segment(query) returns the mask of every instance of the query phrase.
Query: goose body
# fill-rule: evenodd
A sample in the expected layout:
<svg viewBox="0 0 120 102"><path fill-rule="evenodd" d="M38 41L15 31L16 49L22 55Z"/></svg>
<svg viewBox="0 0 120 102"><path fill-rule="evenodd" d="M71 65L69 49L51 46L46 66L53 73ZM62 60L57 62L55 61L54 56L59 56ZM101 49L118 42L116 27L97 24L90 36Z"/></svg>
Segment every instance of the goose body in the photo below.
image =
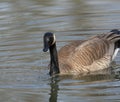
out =
<svg viewBox="0 0 120 102"><path fill-rule="evenodd" d="M113 61L117 54L120 47L120 31L119 31L116 29L115 29L106 34L103 34L92 37L87 40L85 40L75 41L61 48L58 52L58 55L57 53L55 35L52 33L46 33L44 36L44 52L46 52L49 48L50 52L50 59L51 57L50 66L50 75L57 74L57 73L64 74L86 74L97 71L105 69L109 67L110 67L112 61Z"/></svg>

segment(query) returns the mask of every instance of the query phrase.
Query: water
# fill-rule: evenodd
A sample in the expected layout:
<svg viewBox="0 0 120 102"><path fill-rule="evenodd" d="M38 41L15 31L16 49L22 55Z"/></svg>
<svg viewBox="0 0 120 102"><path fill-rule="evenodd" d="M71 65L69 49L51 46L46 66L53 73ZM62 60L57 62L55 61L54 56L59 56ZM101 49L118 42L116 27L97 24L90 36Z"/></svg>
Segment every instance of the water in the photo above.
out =
<svg viewBox="0 0 120 102"><path fill-rule="evenodd" d="M72 0L0 0L0 102L120 102L120 81L119 74L115 77L111 75L101 75L81 77L78 76L75 78L71 76L66 76L51 78L48 74L48 70L47 66L49 62L49 53L43 53L42 50L43 47L42 38L45 32L50 31L55 32L57 40L57 45L59 49L66 44L74 40L85 39L91 36L96 34L108 32L110 30L115 28L120 29L120 1L118 0ZM120 57L120 52L116 59L116 63L119 71Z"/></svg>

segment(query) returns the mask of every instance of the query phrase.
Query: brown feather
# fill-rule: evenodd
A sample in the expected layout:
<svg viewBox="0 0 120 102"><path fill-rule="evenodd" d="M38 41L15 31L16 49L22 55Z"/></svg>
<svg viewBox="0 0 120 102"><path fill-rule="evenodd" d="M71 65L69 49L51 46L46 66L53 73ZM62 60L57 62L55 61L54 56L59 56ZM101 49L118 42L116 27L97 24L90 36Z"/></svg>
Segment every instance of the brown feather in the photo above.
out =
<svg viewBox="0 0 120 102"><path fill-rule="evenodd" d="M59 62L60 72L63 73L76 73L74 74L81 73L88 73L94 71L96 71L107 68L109 67L112 59L112 56L114 52L114 42L119 39L120 39L120 36L116 34L114 34L108 33L110 34L105 34L92 37L85 41L76 41L67 45L60 49L60 51L58 53Z"/></svg>

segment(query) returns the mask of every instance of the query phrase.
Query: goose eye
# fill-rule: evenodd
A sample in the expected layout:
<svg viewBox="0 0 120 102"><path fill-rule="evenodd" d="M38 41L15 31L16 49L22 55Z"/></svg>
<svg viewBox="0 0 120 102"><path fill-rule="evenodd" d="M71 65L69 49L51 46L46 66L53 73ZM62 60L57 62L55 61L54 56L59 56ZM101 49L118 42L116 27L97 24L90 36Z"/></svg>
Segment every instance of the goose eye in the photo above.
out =
<svg viewBox="0 0 120 102"><path fill-rule="evenodd" d="M49 44L50 40L49 37L48 39L47 37L46 40Z"/></svg>
<svg viewBox="0 0 120 102"><path fill-rule="evenodd" d="M47 41L51 46L53 43L53 37L49 37L47 40Z"/></svg>

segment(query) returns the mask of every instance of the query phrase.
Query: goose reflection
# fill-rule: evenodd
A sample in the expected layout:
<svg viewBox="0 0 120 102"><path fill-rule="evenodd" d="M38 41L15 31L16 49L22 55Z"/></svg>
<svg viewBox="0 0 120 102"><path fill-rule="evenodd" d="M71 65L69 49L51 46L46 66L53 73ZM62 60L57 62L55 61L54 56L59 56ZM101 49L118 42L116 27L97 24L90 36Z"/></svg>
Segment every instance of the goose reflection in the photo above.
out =
<svg viewBox="0 0 120 102"><path fill-rule="evenodd" d="M50 93L49 102L56 102L58 101L58 97L60 93L58 92L62 89L59 88L59 85L63 85L61 86L67 85L69 89L69 86L74 86L78 85L80 87L81 85L85 85L86 83L86 85L91 83L94 84L92 83L106 82L111 80L116 79L116 74L114 73L110 73L112 74L108 73L107 74L105 73L99 72L99 74L88 75L84 76L80 77L82 76L77 76L77 77L70 75L60 76L58 75L57 77L57 75L53 77L51 77L50 82ZM71 79L71 81L72 82L68 83L65 81L64 81L65 83L64 84L60 81L64 80L68 80ZM87 93L86 97L88 95ZM77 81L74 81L75 80Z"/></svg>
<svg viewBox="0 0 120 102"><path fill-rule="evenodd" d="M57 102L57 100L59 88L58 81L59 83L59 76L54 76L56 77L52 77L51 79L50 88L51 86L50 95L49 102Z"/></svg>

